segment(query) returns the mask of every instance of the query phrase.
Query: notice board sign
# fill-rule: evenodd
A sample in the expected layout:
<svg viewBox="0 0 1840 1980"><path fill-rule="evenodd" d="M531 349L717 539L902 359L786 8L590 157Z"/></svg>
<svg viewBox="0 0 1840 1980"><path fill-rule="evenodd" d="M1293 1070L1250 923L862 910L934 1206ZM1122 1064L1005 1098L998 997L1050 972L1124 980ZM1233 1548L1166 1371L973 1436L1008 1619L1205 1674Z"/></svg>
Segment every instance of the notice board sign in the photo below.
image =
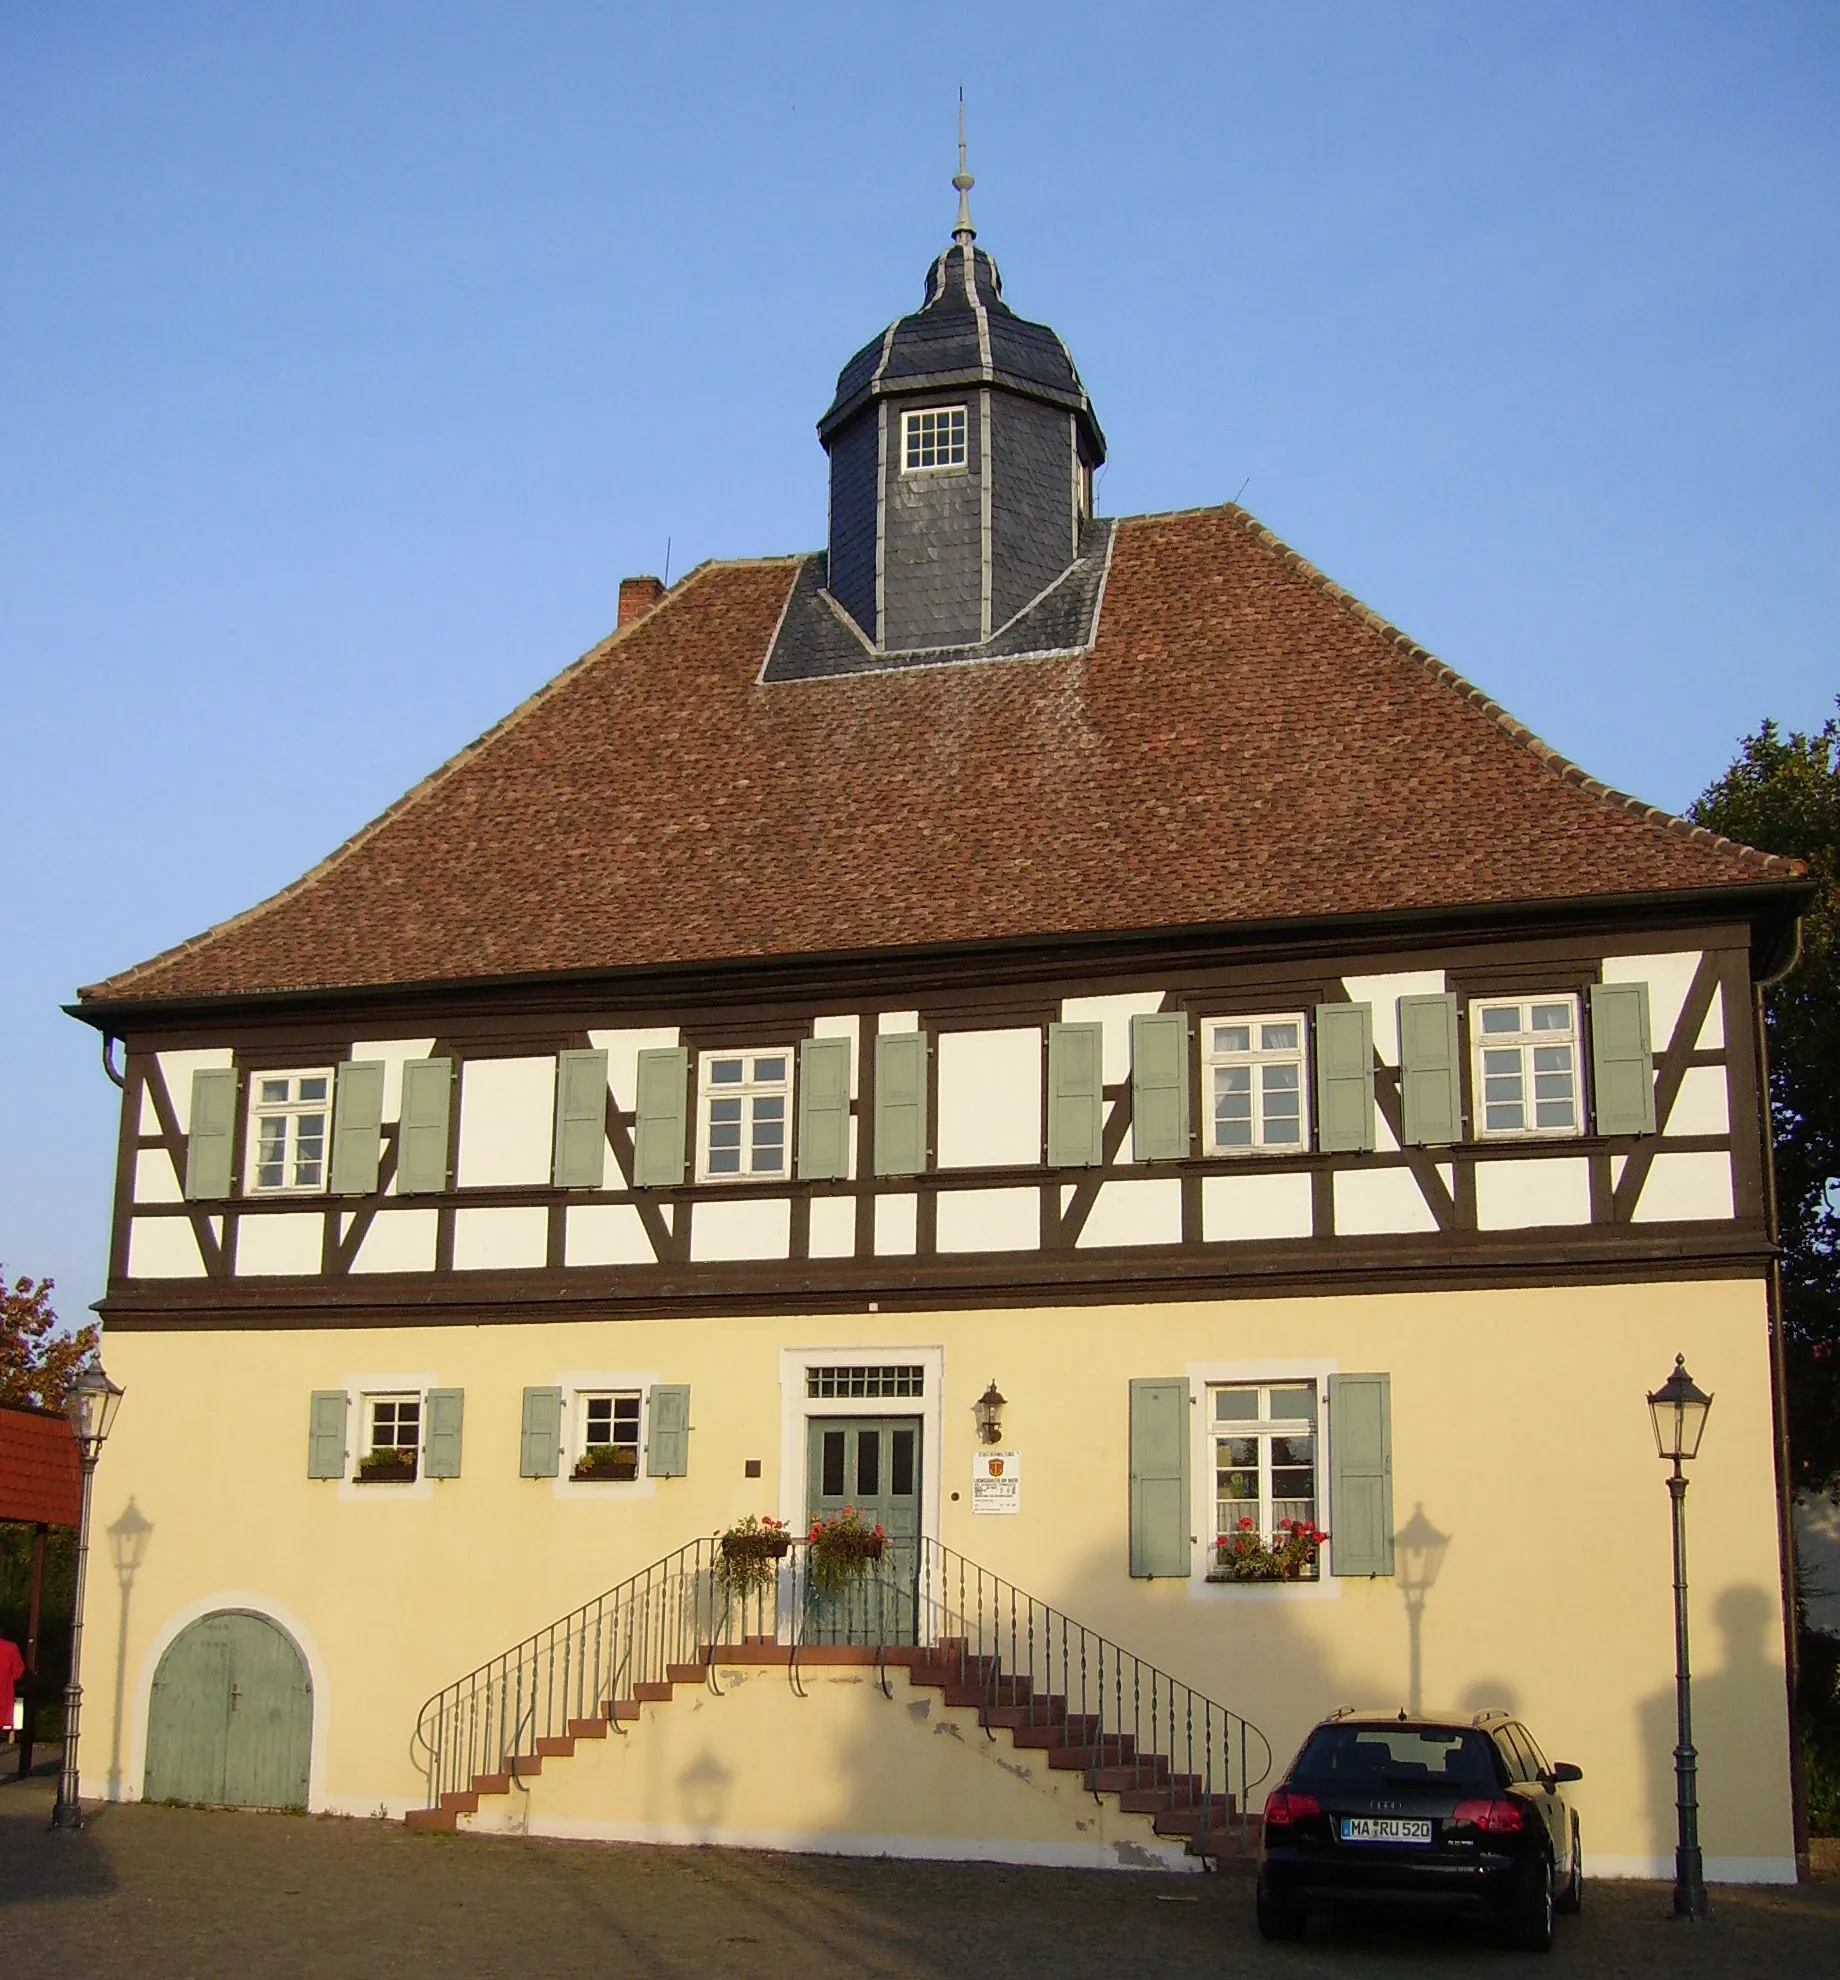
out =
<svg viewBox="0 0 1840 1980"><path fill-rule="evenodd" d="M1020 1457L1015 1451L981 1450L974 1454L971 1509L975 1515L1014 1515L1020 1512Z"/></svg>

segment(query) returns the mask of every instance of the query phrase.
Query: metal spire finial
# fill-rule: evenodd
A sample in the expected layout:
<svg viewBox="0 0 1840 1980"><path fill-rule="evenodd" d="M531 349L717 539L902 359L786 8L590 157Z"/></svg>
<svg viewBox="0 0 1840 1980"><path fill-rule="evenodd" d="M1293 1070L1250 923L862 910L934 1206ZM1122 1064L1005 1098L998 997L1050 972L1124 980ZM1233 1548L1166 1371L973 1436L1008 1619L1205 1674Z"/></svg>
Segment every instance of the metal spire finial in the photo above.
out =
<svg viewBox="0 0 1840 1980"><path fill-rule="evenodd" d="M958 136L958 169L951 182L959 194L959 209L953 235L954 243L968 249L975 238L976 231L972 223L969 204L969 193L976 181L967 169L963 90L961 85L959 91Z"/></svg>

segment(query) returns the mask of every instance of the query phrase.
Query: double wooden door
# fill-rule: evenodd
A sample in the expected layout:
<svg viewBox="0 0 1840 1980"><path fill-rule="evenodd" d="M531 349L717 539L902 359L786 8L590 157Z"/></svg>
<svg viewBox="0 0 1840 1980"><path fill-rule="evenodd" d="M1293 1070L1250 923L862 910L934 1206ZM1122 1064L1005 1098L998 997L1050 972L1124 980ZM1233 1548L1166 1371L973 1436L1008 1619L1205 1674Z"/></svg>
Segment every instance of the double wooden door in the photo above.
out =
<svg viewBox="0 0 1840 1980"><path fill-rule="evenodd" d="M914 1642L923 1454L920 1417L811 1418L808 1431L808 1516L814 1520L831 1518L852 1506L865 1526L881 1525L887 1538L883 1558L855 1587L832 1599L809 1599L804 1628L809 1639L836 1642L901 1643Z"/></svg>
<svg viewBox="0 0 1840 1980"><path fill-rule="evenodd" d="M263 1616L230 1610L203 1617L180 1633L161 1658L150 1698L145 1791L146 1799L261 1808L303 1808L307 1805L313 1698L307 1668L292 1639Z"/></svg>

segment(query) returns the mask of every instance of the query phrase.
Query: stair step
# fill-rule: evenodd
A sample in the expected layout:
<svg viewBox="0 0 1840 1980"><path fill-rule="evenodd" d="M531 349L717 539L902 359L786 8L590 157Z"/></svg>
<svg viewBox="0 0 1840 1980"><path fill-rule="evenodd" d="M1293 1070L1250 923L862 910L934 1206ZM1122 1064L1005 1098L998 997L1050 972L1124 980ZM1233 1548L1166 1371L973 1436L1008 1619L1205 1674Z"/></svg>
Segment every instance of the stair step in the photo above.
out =
<svg viewBox="0 0 1840 1980"><path fill-rule="evenodd" d="M1098 1721L1093 1714L1064 1714L1048 1723L1030 1723L1015 1728L1012 1735L1013 1742L1017 1747L1038 1748L1053 1748L1080 1745L1097 1737Z"/></svg>
<svg viewBox="0 0 1840 1980"><path fill-rule="evenodd" d="M1116 1766L1129 1761L1135 1757L1135 1740L1129 1735L1107 1735L1095 1743L1055 1745L1049 1748L1049 1765L1052 1769L1087 1771L1099 1767Z"/></svg>
<svg viewBox="0 0 1840 1980"><path fill-rule="evenodd" d="M1096 1766L1090 1771L1086 1786L1096 1791L1107 1792L1155 1793L1159 1798L1157 1805L1163 1805L1171 1801L1171 1778L1167 1761L1160 1755L1146 1754L1129 1761Z"/></svg>
<svg viewBox="0 0 1840 1980"><path fill-rule="evenodd" d="M636 1722L642 1717L638 1700L614 1700L607 1703L603 1709L609 1721L617 1720L626 1723Z"/></svg>
<svg viewBox="0 0 1840 1980"><path fill-rule="evenodd" d="M694 1685L705 1681L707 1668L706 1659L692 1663L667 1665L666 1677L673 1684Z"/></svg>
<svg viewBox="0 0 1840 1980"><path fill-rule="evenodd" d="M1186 1846L1189 1854L1213 1861L1218 1870L1232 1874L1249 1875L1256 1871L1259 1845L1257 1826L1247 1835L1236 1822L1230 1827L1209 1829L1191 1838Z"/></svg>
<svg viewBox="0 0 1840 1980"><path fill-rule="evenodd" d="M778 1643L770 1638L749 1637L738 1646L723 1646L714 1651L713 1660L717 1665L760 1666L789 1666L793 1654L791 1646Z"/></svg>
<svg viewBox="0 0 1840 1980"><path fill-rule="evenodd" d="M439 1808L442 1813L476 1813L480 1797L477 1789L444 1791L440 1797Z"/></svg>
<svg viewBox="0 0 1840 1980"><path fill-rule="evenodd" d="M543 1758L572 1756L576 1743L573 1737L564 1736L540 1736L535 1743L537 1755Z"/></svg>
<svg viewBox="0 0 1840 1980"><path fill-rule="evenodd" d="M1065 1700L1056 1697L1034 1699L1025 1704L997 1705L990 1708L987 1715L990 1724L1017 1730L1032 1728L1046 1730L1064 1725L1066 1716Z"/></svg>
<svg viewBox="0 0 1840 1980"><path fill-rule="evenodd" d="M637 1702L670 1702L674 1695L674 1684L669 1681L638 1681L633 1684L632 1695Z"/></svg>
<svg viewBox="0 0 1840 1980"><path fill-rule="evenodd" d="M509 1794L512 1783L509 1772L474 1775L471 1791L478 1796Z"/></svg>
<svg viewBox="0 0 1840 1980"><path fill-rule="evenodd" d="M602 1739L608 1736L608 1721L603 1715L590 1718L572 1719L567 1722L567 1731L573 1739Z"/></svg>
<svg viewBox="0 0 1840 1980"><path fill-rule="evenodd" d="M514 1778L533 1778L541 1774L543 1765L542 1756L535 1754L523 1754L512 1757L508 1764Z"/></svg>
<svg viewBox="0 0 1840 1980"><path fill-rule="evenodd" d="M414 1830L443 1831L452 1832L457 1830L458 1811L422 1808L407 1810L405 1818L405 1827Z"/></svg>
<svg viewBox="0 0 1840 1980"><path fill-rule="evenodd" d="M1226 1826L1231 1813L1227 1796L1214 1796L1197 1803L1162 1808L1153 1815L1153 1827L1158 1834L1193 1836Z"/></svg>

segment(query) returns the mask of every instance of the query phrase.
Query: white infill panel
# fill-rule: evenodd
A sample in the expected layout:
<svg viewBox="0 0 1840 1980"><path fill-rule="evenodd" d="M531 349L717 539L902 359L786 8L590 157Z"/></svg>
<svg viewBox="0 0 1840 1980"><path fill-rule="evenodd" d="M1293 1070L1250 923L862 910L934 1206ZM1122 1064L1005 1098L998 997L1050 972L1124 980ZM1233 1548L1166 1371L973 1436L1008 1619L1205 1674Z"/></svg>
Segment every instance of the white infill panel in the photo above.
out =
<svg viewBox="0 0 1840 1980"><path fill-rule="evenodd" d="M653 1264L656 1257L637 1210L631 1205L592 1204L572 1206L566 1212L565 1239L565 1263L569 1266Z"/></svg>
<svg viewBox="0 0 1840 1980"><path fill-rule="evenodd" d="M183 1202L183 1191L171 1160L165 1149L142 1149L137 1153L135 1167L134 1201L143 1204Z"/></svg>
<svg viewBox="0 0 1840 1980"><path fill-rule="evenodd" d="M325 1221L323 1211L277 1213L261 1216L246 1214L239 1218L235 1266L237 1276L294 1275L314 1274L321 1270Z"/></svg>
<svg viewBox="0 0 1840 1980"><path fill-rule="evenodd" d="M1729 1115L1726 1070L1721 1067L1692 1067L1684 1073L1674 1104L1663 1129L1665 1135L1721 1135L1729 1132Z"/></svg>
<svg viewBox="0 0 1840 1980"><path fill-rule="evenodd" d="M787 1258L790 1250L790 1202L785 1198L695 1203L691 1216L690 1255L694 1263Z"/></svg>
<svg viewBox="0 0 1840 1980"><path fill-rule="evenodd" d="M936 1242L940 1253L1030 1250L1040 1244L1040 1195L1037 1189L1027 1188L942 1192L937 1199Z"/></svg>
<svg viewBox="0 0 1840 1980"><path fill-rule="evenodd" d="M636 1107L637 1062L640 1051L674 1048L680 1040L677 1027L624 1030L590 1030L588 1036L593 1049L607 1051L609 1085L618 1108L629 1113Z"/></svg>
<svg viewBox="0 0 1840 1980"><path fill-rule="evenodd" d="M394 1039L353 1042L349 1056L354 1063L380 1062L385 1069L380 1120L387 1123L399 1121L401 1110L402 1069L405 1061L431 1057L436 1041L432 1038L418 1039Z"/></svg>
<svg viewBox="0 0 1840 1980"><path fill-rule="evenodd" d="M1436 1219L1409 1168L1401 1167L1368 1171L1337 1171L1334 1176L1335 1231L1339 1235L1369 1235L1436 1231Z"/></svg>
<svg viewBox="0 0 1840 1980"><path fill-rule="evenodd" d="M1343 979L1349 1002L1370 1004L1372 1011L1372 1036L1376 1054L1384 1065L1396 1068L1399 1063L1397 1003L1404 996L1441 994L1446 988L1446 978L1441 969L1347 977Z"/></svg>
<svg viewBox="0 0 1840 1980"><path fill-rule="evenodd" d="M192 1079L194 1070L228 1068L234 1063L231 1048L206 1048L208 1049L160 1051L156 1056L166 1087L179 1132L189 1134ZM157 1133L157 1122L144 1131Z"/></svg>
<svg viewBox="0 0 1840 1980"><path fill-rule="evenodd" d="M548 1212L542 1205L460 1209L455 1214L454 1266L457 1270L528 1268L544 1266L547 1256Z"/></svg>
<svg viewBox="0 0 1840 1980"><path fill-rule="evenodd" d="M433 1207L378 1212L364 1238L351 1265L352 1273L430 1272L435 1268L438 1213Z"/></svg>
<svg viewBox="0 0 1840 1980"><path fill-rule="evenodd" d="M809 1251L812 1258L834 1258L852 1256L855 1249L856 1205L852 1197L813 1198L810 1207Z"/></svg>
<svg viewBox="0 0 1840 1980"><path fill-rule="evenodd" d="M917 1251L917 1196L913 1194L877 1195L875 1206L875 1250L879 1256L911 1256Z"/></svg>
<svg viewBox="0 0 1840 1980"><path fill-rule="evenodd" d="M184 1217L134 1218L130 1229L128 1275L137 1278L195 1278L205 1276L205 1267L190 1220Z"/></svg>
<svg viewBox="0 0 1840 1980"><path fill-rule="evenodd" d="M1695 1049L1702 1051L1723 1050L1725 1043L1723 1019L1722 986L1715 986L1701 1030L1695 1042Z"/></svg>
<svg viewBox="0 0 1840 1980"><path fill-rule="evenodd" d="M1202 1180L1203 1238L1209 1242L1308 1237L1313 1233L1312 1185L1309 1173L1210 1175Z"/></svg>
<svg viewBox="0 0 1840 1980"><path fill-rule="evenodd" d="M1109 1182L1102 1185L1077 1241L1077 1248L1178 1244L1181 1240L1181 1182L1175 1177Z"/></svg>
<svg viewBox="0 0 1840 1980"><path fill-rule="evenodd" d="M1701 951L1688 951L1642 955L1605 957L1600 970L1604 983L1646 982L1649 988L1650 1033L1654 1054L1659 1055L1669 1044L1701 959Z"/></svg>
<svg viewBox="0 0 1840 1980"><path fill-rule="evenodd" d="M459 1100L461 1110L457 1185L462 1188L546 1183L550 1180L555 1101L555 1059L533 1057L469 1061L462 1066Z"/></svg>
<svg viewBox="0 0 1840 1980"><path fill-rule="evenodd" d="M1724 1152L1690 1153L1655 1154L1631 1219L1635 1222L1730 1220L1735 1214L1730 1159Z"/></svg>
<svg viewBox="0 0 1840 1980"><path fill-rule="evenodd" d="M1476 1163L1477 1220L1479 1229L1490 1230L1588 1224L1591 1215L1588 1159L1580 1157Z"/></svg>
<svg viewBox="0 0 1840 1980"><path fill-rule="evenodd" d="M996 1031L944 1033L937 1039L938 1087L937 1161L940 1168L1034 1166L1042 1160L1041 1033L1035 1028Z"/></svg>

